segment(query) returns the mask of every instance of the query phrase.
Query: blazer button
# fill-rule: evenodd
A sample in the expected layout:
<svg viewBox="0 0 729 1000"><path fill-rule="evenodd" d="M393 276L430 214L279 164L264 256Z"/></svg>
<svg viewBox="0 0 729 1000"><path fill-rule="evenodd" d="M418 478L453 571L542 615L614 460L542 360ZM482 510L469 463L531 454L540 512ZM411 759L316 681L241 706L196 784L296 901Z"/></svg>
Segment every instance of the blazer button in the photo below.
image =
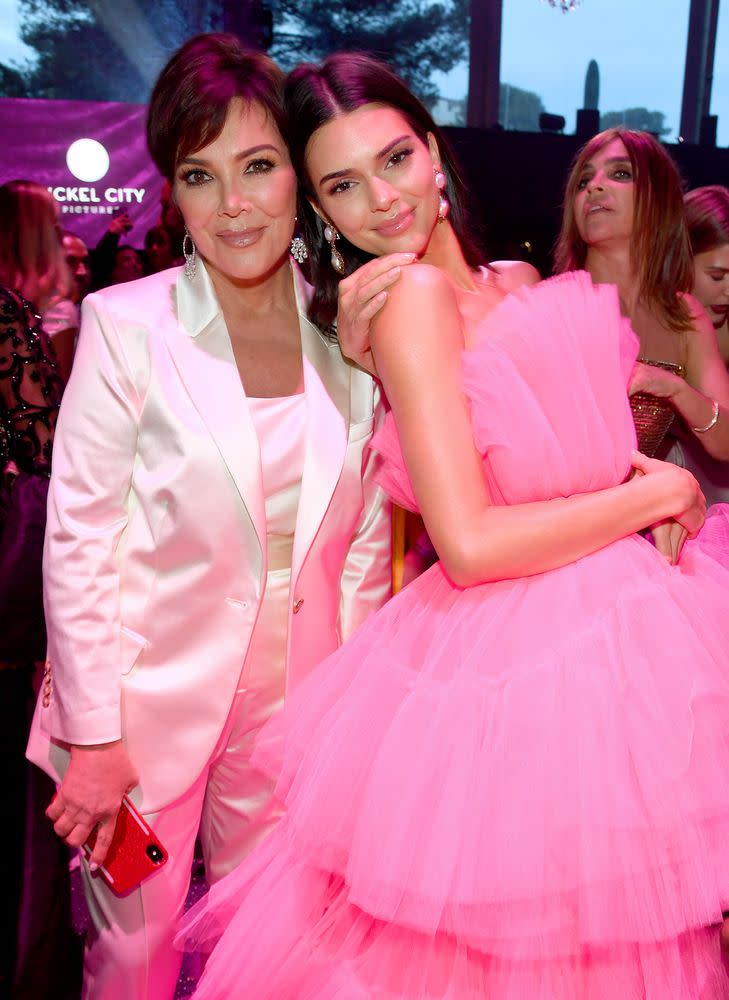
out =
<svg viewBox="0 0 729 1000"><path fill-rule="evenodd" d="M305 602L303 598L299 598L294 601L293 606L293 614L297 614Z"/></svg>

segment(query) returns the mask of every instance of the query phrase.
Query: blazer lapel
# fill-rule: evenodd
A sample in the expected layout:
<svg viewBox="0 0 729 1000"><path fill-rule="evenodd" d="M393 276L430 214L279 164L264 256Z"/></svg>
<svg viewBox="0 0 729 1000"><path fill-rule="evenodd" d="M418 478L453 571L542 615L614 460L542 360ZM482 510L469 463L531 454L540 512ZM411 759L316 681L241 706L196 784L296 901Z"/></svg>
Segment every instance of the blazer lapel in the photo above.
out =
<svg viewBox="0 0 729 1000"><path fill-rule="evenodd" d="M178 318L182 330L167 338L171 356L179 374L194 404L216 444L251 518L261 546L261 570L263 566L266 541L266 522L259 443L236 364L225 321L207 272L200 261L195 278L191 281L180 272L176 286Z"/></svg>
<svg viewBox="0 0 729 1000"><path fill-rule="evenodd" d="M339 349L328 343L318 330L306 317L307 292L305 283L298 270L293 267L300 322L307 415L305 458L292 559L292 578L295 579L322 521L343 468L347 447L350 399L350 367L343 362Z"/></svg>

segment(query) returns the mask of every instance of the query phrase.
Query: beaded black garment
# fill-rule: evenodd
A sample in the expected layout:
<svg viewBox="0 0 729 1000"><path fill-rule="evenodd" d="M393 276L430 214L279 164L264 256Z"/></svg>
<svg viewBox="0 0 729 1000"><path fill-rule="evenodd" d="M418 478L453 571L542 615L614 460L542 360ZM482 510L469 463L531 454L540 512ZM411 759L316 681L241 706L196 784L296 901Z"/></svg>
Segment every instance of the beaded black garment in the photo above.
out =
<svg viewBox="0 0 729 1000"><path fill-rule="evenodd" d="M41 318L32 305L15 292L0 286L0 473L8 461L13 461L21 471L50 476L52 442L64 385L57 368L54 350L41 325Z"/></svg>

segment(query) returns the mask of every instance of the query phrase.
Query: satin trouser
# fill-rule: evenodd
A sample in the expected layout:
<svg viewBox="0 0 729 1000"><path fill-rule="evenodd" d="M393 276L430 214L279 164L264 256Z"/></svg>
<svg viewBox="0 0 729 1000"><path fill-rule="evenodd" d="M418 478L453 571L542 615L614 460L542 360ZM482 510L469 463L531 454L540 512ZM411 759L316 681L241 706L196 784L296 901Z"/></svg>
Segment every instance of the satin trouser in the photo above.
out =
<svg viewBox="0 0 729 1000"><path fill-rule="evenodd" d="M171 945L188 891L196 836L200 836L208 881L214 882L232 870L275 825L282 811L272 795L272 784L249 764L256 735L269 716L282 705L285 687L286 635L290 569L269 572L262 606L227 723L206 769L184 796L160 811L145 816L169 854L169 862L127 897L117 898L98 877L92 878L84 861L83 868L85 888L93 925L85 947L83 1000L172 1000L183 955Z"/></svg>

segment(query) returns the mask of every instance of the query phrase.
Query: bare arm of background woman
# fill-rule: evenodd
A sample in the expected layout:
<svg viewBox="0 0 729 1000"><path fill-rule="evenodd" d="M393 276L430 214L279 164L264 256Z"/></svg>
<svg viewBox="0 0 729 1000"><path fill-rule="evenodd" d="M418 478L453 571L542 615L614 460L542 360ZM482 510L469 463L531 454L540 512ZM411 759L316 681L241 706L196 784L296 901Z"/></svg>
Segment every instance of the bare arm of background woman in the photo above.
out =
<svg viewBox="0 0 729 1000"><path fill-rule="evenodd" d="M656 367L637 364L630 385L631 394L641 390L663 398L667 398L688 427L693 429L705 427L712 422L714 402L719 405L718 418L708 430L693 434L710 455L721 460L729 460L729 374L720 353L716 333L702 306L692 296L684 296L692 314L693 327L687 334L687 350L686 379Z"/></svg>

